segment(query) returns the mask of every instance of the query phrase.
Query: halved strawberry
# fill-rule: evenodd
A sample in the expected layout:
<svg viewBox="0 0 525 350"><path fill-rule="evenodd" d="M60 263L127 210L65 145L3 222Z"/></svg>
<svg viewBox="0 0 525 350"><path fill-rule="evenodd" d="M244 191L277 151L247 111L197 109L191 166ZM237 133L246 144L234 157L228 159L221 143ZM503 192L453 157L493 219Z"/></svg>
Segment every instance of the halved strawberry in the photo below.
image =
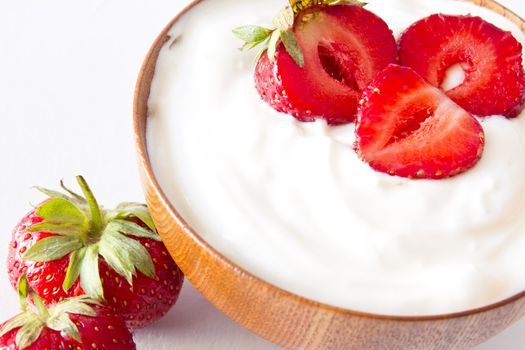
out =
<svg viewBox="0 0 525 350"><path fill-rule="evenodd" d="M440 90L429 84L410 68L390 65L376 77L372 83L365 91L358 110L356 125L356 150L359 156L376 170L397 176L413 178L431 178L436 179L456 175L472 167L480 159L484 145L484 133L480 124L475 118L452 101Z"/></svg>
<svg viewBox="0 0 525 350"><path fill-rule="evenodd" d="M311 121L317 118L324 118L331 124L349 123L354 120L360 93L380 70L397 60L396 44L392 32L383 20L371 12L358 5L334 5L332 6L312 6L298 12L292 19L293 27L289 31L281 29L281 41L275 42L277 46L275 56L270 42L269 54L261 56L257 65L255 76L256 87L262 99L278 111L290 114L302 121ZM264 29L257 32L264 35ZM246 38L250 37L237 35Z"/></svg>
<svg viewBox="0 0 525 350"><path fill-rule="evenodd" d="M502 30L478 17L435 14L421 20L412 25L402 36L399 43L399 56L401 64L412 68L434 86L441 86L448 68L455 64L460 63L465 72L465 80L458 86L445 92L449 97L462 107L471 113L482 116L501 114L508 117L513 117L519 114L525 100L525 80L522 63L522 45L508 32Z"/></svg>

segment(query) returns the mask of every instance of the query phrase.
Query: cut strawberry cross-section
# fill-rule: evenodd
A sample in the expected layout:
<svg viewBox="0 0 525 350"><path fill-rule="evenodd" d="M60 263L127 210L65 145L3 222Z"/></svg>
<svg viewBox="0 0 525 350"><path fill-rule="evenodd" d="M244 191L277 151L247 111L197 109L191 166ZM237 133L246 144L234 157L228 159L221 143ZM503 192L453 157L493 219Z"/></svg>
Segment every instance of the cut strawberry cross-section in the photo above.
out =
<svg viewBox="0 0 525 350"><path fill-rule="evenodd" d="M525 81L522 63L522 45L508 32L502 30L478 17L435 14L416 22L402 35L399 45L399 58L401 64L412 68L434 86L441 87L449 67L459 63L465 72L465 81L445 92L449 97L462 107L471 113L482 116L499 115L514 117L520 113L524 102L525 92Z"/></svg>
<svg viewBox="0 0 525 350"><path fill-rule="evenodd" d="M278 111L290 114L302 121L312 121L317 118L324 118L331 124L340 124L354 121L360 94L378 72L397 59L396 44L391 31L382 19L360 6L352 5L336 5L332 6L313 6L299 12L294 19L292 30L286 35L292 35L299 51L295 53L286 39L277 44L275 55L262 55L258 63L255 75L256 86L261 98Z"/></svg>
<svg viewBox="0 0 525 350"><path fill-rule="evenodd" d="M474 166L481 156L484 145L484 132L478 120L453 102L439 89L429 84L410 68L390 65L376 77L372 83L365 91L358 110L356 125L356 151L360 157L376 170L397 176L413 178L430 178L435 179L449 177L460 173Z"/></svg>

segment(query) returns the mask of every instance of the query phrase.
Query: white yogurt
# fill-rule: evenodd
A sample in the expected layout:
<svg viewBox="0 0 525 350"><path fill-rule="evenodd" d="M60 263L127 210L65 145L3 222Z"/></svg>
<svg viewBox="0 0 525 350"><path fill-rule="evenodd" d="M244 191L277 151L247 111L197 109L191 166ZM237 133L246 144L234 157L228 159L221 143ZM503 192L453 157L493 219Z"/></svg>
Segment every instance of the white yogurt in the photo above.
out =
<svg viewBox="0 0 525 350"><path fill-rule="evenodd" d="M426 315L460 311L499 301L525 288L525 114L511 121L498 116L482 120L487 142L483 158L472 170L451 179L436 181L402 179L374 171L358 159L352 148L354 124L330 128L323 122L301 123L289 116L278 113L261 101L254 87L253 76L255 53L247 54L237 51L240 43L231 33L231 29L242 24L269 24L273 15L287 2L283 0L207 0L188 13L170 32L176 43L168 42L160 54L149 103L148 145L154 170L165 193L185 219L205 240L231 260L255 275L291 292L331 305L373 313L404 315ZM478 15L502 28L510 30L523 44L525 37L518 28L500 16L470 3L438 0L369 0L368 8L383 18L397 36L414 21L433 13Z"/></svg>

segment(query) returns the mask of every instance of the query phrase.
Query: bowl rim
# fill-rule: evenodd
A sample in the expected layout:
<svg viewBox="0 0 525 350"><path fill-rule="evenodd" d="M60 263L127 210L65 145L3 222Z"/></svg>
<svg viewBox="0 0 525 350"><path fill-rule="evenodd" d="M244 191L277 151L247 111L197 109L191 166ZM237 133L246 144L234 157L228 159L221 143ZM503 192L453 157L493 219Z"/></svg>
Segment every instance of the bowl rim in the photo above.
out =
<svg viewBox="0 0 525 350"><path fill-rule="evenodd" d="M202 2L212 0L191 0L163 29L152 44L141 66L135 87L133 99L133 125L136 150L139 157L139 165L142 169L146 180L151 184L153 189L159 198L164 208L182 230L188 236L215 259L232 270L236 270L246 278L258 281L283 297L291 298L296 302L312 308L320 309L342 315L393 322L422 322L457 319L491 311L525 298L525 289L500 301L479 307L456 312L430 315L400 315L373 313L343 308L317 301L286 290L271 283L253 274L230 260L212 246L191 227L177 210L165 194L155 175L150 159L147 144L147 125L148 113L141 115L139 97L141 96L147 69L152 59L156 61L158 57L155 53L156 49L163 47L170 38L169 31L187 12ZM525 33L525 20L521 17L495 0L459 0L473 3L477 6L483 7L495 12L493 8L487 6L494 6L515 19L506 18L519 27L521 31ZM522 26L518 25L515 20L522 21ZM506 17L499 13L500 16Z"/></svg>

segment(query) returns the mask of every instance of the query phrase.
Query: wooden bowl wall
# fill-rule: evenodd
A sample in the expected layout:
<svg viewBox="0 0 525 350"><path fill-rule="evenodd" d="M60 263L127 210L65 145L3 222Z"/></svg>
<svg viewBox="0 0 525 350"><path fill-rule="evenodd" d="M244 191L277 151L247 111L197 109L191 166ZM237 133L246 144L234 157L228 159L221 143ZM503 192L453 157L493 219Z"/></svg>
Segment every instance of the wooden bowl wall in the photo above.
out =
<svg viewBox="0 0 525 350"><path fill-rule="evenodd" d="M193 231L168 200L157 181L149 160L146 133L150 87L160 49L169 40L168 31L179 18L201 0L190 5L180 14L172 20L156 40L146 58L137 82L134 104L134 126L142 180L147 202L162 239L175 260L192 284L212 303L225 314L242 326L267 339L288 349L365 350L439 350L468 349L481 343L500 332L525 315L525 292L493 305L460 313L428 317L402 317L368 314L329 306L300 297L276 287L252 275L230 261L206 243L197 232ZM506 17L525 31L525 21L493 0L468 0L488 8Z"/></svg>

